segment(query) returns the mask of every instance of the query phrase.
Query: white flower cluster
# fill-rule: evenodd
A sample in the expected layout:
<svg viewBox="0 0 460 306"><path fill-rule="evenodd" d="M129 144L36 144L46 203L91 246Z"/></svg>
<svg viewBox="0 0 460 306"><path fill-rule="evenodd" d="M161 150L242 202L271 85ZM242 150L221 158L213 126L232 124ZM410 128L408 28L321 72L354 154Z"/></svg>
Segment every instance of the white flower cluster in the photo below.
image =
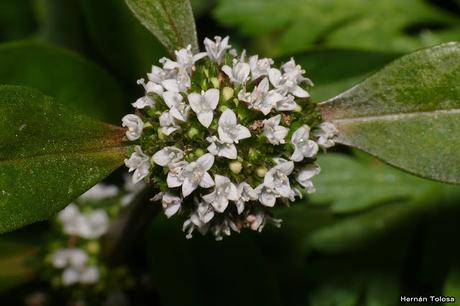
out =
<svg viewBox="0 0 460 306"><path fill-rule="evenodd" d="M206 52L192 54L190 47L176 51L175 61L165 58L159 60L163 67L153 66L147 82L143 78L137 82L145 88L145 95L132 104L137 113L126 115L122 120L127 140L136 142L133 153L125 162L136 183L147 177L162 191L152 200L161 202L166 215L170 217L178 212L190 213L183 227L189 239L196 228L202 234L211 231L219 241L224 236L245 227L260 231L268 221L278 226L280 221L272 218L267 208L273 207L277 201L294 201L296 197L302 198L302 188L308 193L316 191L310 179L321 171L314 161L320 147L324 149L333 146L337 130L330 122L321 122L316 105L309 101L309 94L306 89L314 84L304 76L305 71L291 59L278 69L273 67L274 61L268 58L260 58L256 55L246 58L245 51L239 57L234 49L230 50L229 38L215 37L215 41L205 38L204 43Z"/></svg>
<svg viewBox="0 0 460 306"><path fill-rule="evenodd" d="M51 244L49 261L53 267L60 270L60 279L63 286L70 286L78 284L94 284L100 281L100 270L96 256L100 248L98 239L108 232L111 220L115 213L132 201L143 186L142 184L133 185L130 177L126 179L125 186L121 189L113 185L108 185L101 183L96 185L78 198L75 202L70 204L57 215L56 221L59 226L59 232L58 239ZM55 249L60 244L61 248ZM94 205L100 205L96 209ZM110 217L108 212L111 212Z"/></svg>
<svg viewBox="0 0 460 306"><path fill-rule="evenodd" d="M64 249L59 249L52 254L52 263L54 268L63 269L62 276L62 284L65 286L69 286L77 284L95 284L99 279L99 270L97 266L89 264L89 256L84 250L77 248L66 248Z"/></svg>

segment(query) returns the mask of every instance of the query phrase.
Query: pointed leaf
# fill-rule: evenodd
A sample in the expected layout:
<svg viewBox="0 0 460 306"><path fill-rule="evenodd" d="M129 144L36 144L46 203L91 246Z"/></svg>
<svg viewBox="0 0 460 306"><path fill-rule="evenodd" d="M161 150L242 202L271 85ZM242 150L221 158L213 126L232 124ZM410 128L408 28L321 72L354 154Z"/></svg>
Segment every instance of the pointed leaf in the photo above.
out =
<svg viewBox="0 0 460 306"><path fill-rule="evenodd" d="M104 178L122 164L125 152L121 145L124 129L101 123L85 116L77 115L38 92L27 88L11 86L0 86L0 173L0 232L6 232L30 223L48 218L68 204L75 198Z"/></svg>
<svg viewBox="0 0 460 306"><path fill-rule="evenodd" d="M460 42L451 42L415 52L399 59L360 84L340 95L320 104L323 119L334 123L339 129L338 142L361 149L393 165L420 176L451 183L460 183L460 82Z"/></svg>
<svg viewBox="0 0 460 306"><path fill-rule="evenodd" d="M198 51L198 45L195 24L191 5L189 0L126 0L127 4L136 16L148 30L152 32L157 38L170 52L191 45L194 51Z"/></svg>

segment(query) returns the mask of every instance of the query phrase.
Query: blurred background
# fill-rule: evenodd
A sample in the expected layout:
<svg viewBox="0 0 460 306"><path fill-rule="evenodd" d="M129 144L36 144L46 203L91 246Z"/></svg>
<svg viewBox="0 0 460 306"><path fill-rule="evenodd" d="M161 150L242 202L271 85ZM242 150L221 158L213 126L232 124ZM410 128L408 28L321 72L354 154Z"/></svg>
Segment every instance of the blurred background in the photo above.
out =
<svg viewBox="0 0 460 306"><path fill-rule="evenodd" d="M143 192L135 193L135 202L124 208L119 197L90 205L116 208L110 215L113 220L111 235L90 242L97 242L98 248L88 242L88 249L93 250L103 271L100 284L62 286L48 261L50 250L67 243L69 238L62 235L57 221L43 222L0 237L0 305L137 305L186 305L193 306L224 305L399 306L400 296L441 295L455 296L460 302L460 221L460 188L417 178L386 165L363 153L338 146L318 159L323 171L314 181L318 191L309 198L277 210L277 216L284 220L280 229L267 226L262 234L246 232L216 242L210 237L183 238L180 218L167 219ZM359 82L394 59L417 49L460 38L460 0L192 0L199 38L230 35L233 47L273 58L280 62L294 56L316 85L311 92L313 100L319 102L334 96ZM0 84L23 85L37 89L74 109L116 125L144 90L135 83L166 53L160 44L132 15L123 0L0 0ZM123 168L109 177L106 183L123 186Z"/></svg>

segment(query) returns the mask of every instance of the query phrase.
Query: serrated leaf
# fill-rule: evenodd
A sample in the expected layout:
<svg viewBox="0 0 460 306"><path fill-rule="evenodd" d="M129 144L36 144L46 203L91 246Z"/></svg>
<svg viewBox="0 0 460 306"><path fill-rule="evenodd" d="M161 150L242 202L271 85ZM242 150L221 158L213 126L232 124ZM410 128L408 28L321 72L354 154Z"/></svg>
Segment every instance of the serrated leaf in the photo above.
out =
<svg viewBox="0 0 460 306"><path fill-rule="evenodd" d="M0 172L0 232L6 232L34 222L48 218L68 204L75 198L104 178L123 163L125 151L121 144L124 130L69 111L49 98L34 90L13 86L0 86L0 93Z"/></svg>
<svg viewBox="0 0 460 306"><path fill-rule="evenodd" d="M450 183L460 183L460 82L460 43L452 42L421 50L400 58L360 84L340 95L320 104L324 120L333 122L339 130L337 142L361 149L391 164L416 175Z"/></svg>
<svg viewBox="0 0 460 306"><path fill-rule="evenodd" d="M114 78L101 68L74 53L59 47L44 43L29 41L23 41L4 44L0 45L0 84L18 85L34 88L55 98L59 103L64 104L93 117L114 122L118 122L123 109L122 91Z"/></svg>
<svg viewBox="0 0 460 306"><path fill-rule="evenodd" d="M191 45L194 51L198 51L198 45L195 24L191 4L189 0L125 0L128 6L147 29L152 32L171 54L175 50Z"/></svg>
<svg viewBox="0 0 460 306"><path fill-rule="evenodd" d="M272 55L290 54L311 48L317 45L330 47L355 48L374 50L380 50L407 51L443 41L432 34L428 43L423 33L428 32L435 33L442 32L446 28L458 26L459 19L422 0L319 0L220 0L214 14L223 25L235 27L257 40L254 46L260 50L260 42L265 54ZM440 24L444 26L442 30L435 28L425 27L422 33L409 34L407 29L428 23Z"/></svg>

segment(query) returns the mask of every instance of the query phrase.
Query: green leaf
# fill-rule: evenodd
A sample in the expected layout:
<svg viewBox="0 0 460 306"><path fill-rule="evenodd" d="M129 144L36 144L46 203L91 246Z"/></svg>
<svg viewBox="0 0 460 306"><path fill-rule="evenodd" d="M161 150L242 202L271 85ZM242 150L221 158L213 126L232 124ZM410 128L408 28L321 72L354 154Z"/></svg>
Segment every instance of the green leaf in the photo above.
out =
<svg viewBox="0 0 460 306"><path fill-rule="evenodd" d="M365 81L340 95L320 104L324 120L333 122L339 130L337 142L361 149L393 165L420 176L451 183L460 183L460 123L460 54L460 43L453 42L421 50L397 60Z"/></svg>
<svg viewBox="0 0 460 306"><path fill-rule="evenodd" d="M175 50L191 45L194 51L198 51L198 45L195 24L191 5L189 0L125 0L127 4L136 16L148 30L152 32L157 38L166 48L171 53Z"/></svg>
<svg viewBox="0 0 460 306"><path fill-rule="evenodd" d="M6 232L34 222L48 218L68 204L75 198L104 178L122 164L125 152L121 144L124 129L101 123L85 116L77 115L65 109L50 98L27 88L11 86L0 86L0 93L0 170L0 232Z"/></svg>
<svg viewBox="0 0 460 306"><path fill-rule="evenodd" d="M142 75L151 68L152 63L153 64L166 54L164 48L150 32L140 24L127 7L124 0L80 0L89 35L96 50L113 71L123 79L135 86L135 81Z"/></svg>
<svg viewBox="0 0 460 306"><path fill-rule="evenodd" d="M44 43L28 41L0 44L0 84L20 85L35 88L46 94L55 97L59 103L64 104L99 119L108 120L112 122L119 122L123 108L122 92L116 81L106 72L94 64L67 50Z"/></svg>
<svg viewBox="0 0 460 306"><path fill-rule="evenodd" d="M419 178L390 167L377 160L373 159L366 161L340 154L328 154L320 156L318 160L322 170L320 175L316 176L313 180L316 187L317 191L309 197L313 205L328 205L333 213L348 213L355 212L392 202L404 203L424 196L427 191L431 192L441 184Z"/></svg>
<svg viewBox="0 0 460 306"><path fill-rule="evenodd" d="M443 32L438 28L422 27L421 33L409 34L407 29L417 28L422 24L432 24L441 25L446 28L458 26L460 20L454 16L442 11L422 0L376 0L372 1L366 0L220 0L215 12L215 17L224 25L238 28L242 32L252 37L256 40L254 47L260 50L261 46L265 54L272 55L290 54L311 48L317 45L330 47L355 48L379 50L407 51L443 41L432 35L428 42L423 35L427 29L434 33Z"/></svg>
<svg viewBox="0 0 460 306"><path fill-rule="evenodd" d="M305 52L294 56L296 62L306 70L306 75L314 82L315 86L311 88L309 92L316 101L322 101L333 97L366 78L372 72L383 67L386 64L400 55L399 53L355 50L339 49L325 49Z"/></svg>

